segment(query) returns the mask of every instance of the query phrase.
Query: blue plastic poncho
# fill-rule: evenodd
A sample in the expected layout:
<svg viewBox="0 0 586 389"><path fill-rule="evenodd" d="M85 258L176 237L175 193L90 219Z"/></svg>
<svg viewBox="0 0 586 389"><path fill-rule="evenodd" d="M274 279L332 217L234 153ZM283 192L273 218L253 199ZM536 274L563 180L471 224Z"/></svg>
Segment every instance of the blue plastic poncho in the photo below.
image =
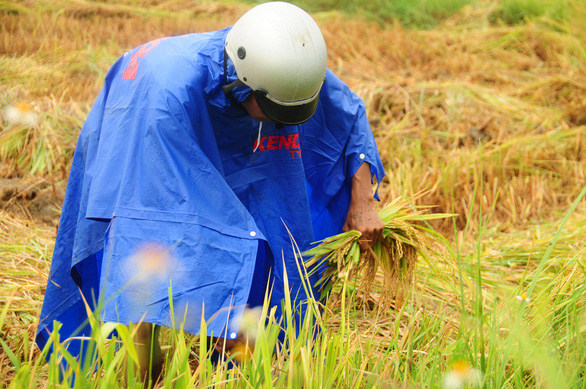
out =
<svg viewBox="0 0 586 389"><path fill-rule="evenodd" d="M224 42L228 29L216 32L159 39L128 52L114 64L80 134L72 165L37 335L38 346L44 347L55 320L62 322L61 339L69 337L88 318L81 294L93 309L96 301L102 301L101 320L125 323L144 321L169 327L182 322L185 331L198 334L203 316L208 323L208 335L234 337L238 330L238 316L246 304L260 304L268 283L272 288L271 304L280 308L284 293L283 274L286 269L292 296L301 301L306 299L288 230L301 250L307 249L311 243L341 231L349 205L352 176L363 162L370 163L372 175L380 182L384 174L377 148L368 124L363 102L328 70L315 116L303 125L280 127L264 122L259 140L259 125L238 103L224 95ZM150 259L136 253L153 242L169 249L163 266L160 255ZM236 79L233 67L228 67L228 80ZM71 341L68 346L74 355L79 344ZM177 323L172 321L172 305ZM77 334L88 333L87 327Z"/></svg>

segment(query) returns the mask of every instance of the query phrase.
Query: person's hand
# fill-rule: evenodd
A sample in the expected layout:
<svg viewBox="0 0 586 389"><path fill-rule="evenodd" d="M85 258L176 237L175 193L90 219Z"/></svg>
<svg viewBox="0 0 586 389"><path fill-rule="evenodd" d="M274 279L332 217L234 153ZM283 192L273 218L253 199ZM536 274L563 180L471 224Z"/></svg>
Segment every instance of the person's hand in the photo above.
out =
<svg viewBox="0 0 586 389"><path fill-rule="evenodd" d="M373 195L370 180L370 168L367 163L363 163L354 176L352 182L352 189L350 206L343 229L344 231L355 230L363 233L359 240L359 245L362 251L367 250L377 241L381 240L384 228L384 224L373 206Z"/></svg>

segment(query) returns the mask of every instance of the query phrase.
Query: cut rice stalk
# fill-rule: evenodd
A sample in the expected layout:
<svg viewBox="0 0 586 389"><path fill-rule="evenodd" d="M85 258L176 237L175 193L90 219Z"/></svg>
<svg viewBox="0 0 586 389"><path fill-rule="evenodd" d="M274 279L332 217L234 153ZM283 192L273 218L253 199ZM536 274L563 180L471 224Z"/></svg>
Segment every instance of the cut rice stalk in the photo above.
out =
<svg viewBox="0 0 586 389"><path fill-rule="evenodd" d="M455 214L422 214L428 207L412 207L415 198L407 200L398 197L379 211L379 215L384 223L383 240L377 242L367 251L361 252L358 243L361 233L355 230L349 231L324 239L317 245L304 253L306 267L312 272L323 269L321 278L316 285L322 290L322 297L328 294L336 284L350 280L356 280L358 289L369 293L376 275L380 271L383 277L383 284L380 309L385 309L393 303L397 306L403 305L406 290L411 286L416 262L419 254L427 257L433 251L432 246L439 239L428 232L426 228L413 222L452 217Z"/></svg>

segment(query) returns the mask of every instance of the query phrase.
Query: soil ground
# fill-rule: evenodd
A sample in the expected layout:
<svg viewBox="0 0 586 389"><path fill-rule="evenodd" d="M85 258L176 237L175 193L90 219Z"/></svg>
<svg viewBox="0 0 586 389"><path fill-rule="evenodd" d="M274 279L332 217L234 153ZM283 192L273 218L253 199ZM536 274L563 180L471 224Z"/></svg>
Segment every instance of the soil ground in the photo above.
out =
<svg viewBox="0 0 586 389"><path fill-rule="evenodd" d="M25 176L16 172L12 168L8 169L6 165L0 162L0 172L5 172L10 170L10 174L2 174L0 177L0 210L6 211L21 219L27 219L46 226L58 226L66 185L66 180L54 182L49 181L50 177L46 178L35 176Z"/></svg>

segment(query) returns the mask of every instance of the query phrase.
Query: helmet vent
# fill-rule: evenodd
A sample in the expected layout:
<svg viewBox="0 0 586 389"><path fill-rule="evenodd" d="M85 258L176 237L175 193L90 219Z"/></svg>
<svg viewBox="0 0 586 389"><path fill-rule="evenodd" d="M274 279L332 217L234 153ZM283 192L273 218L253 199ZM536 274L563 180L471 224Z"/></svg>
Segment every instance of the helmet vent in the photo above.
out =
<svg viewBox="0 0 586 389"><path fill-rule="evenodd" d="M242 60L246 57L246 51L244 47L240 46L237 51L238 58Z"/></svg>

